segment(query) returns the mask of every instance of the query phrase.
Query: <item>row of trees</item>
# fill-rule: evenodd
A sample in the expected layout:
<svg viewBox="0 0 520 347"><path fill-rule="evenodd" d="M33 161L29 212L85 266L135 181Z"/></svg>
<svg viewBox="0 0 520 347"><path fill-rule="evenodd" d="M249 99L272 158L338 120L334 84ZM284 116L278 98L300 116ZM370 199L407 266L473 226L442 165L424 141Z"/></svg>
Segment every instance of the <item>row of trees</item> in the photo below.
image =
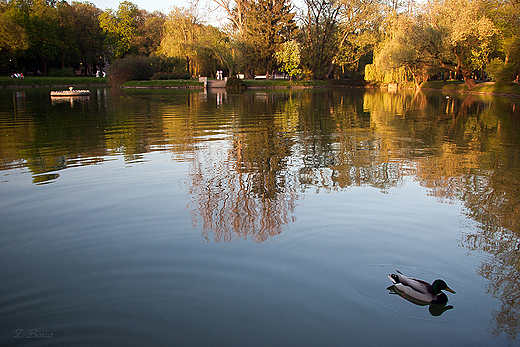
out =
<svg viewBox="0 0 520 347"><path fill-rule="evenodd" d="M17 0L8 2L0 1L0 64L3 72L24 69L35 72L47 73L50 68L68 67L72 66L79 68L81 63L91 66L99 62L103 49L103 34L99 22L100 10L89 4L83 3L75 3L71 6L65 2L51 3L41 0L32 1Z"/></svg>
<svg viewBox="0 0 520 347"><path fill-rule="evenodd" d="M110 62L131 54L147 56L156 52L160 45L165 17L161 12L150 13L129 2L122 2L116 12L110 10L102 11L89 2L73 2L50 0L0 0L0 68L2 72L26 71L36 74L49 74L54 68L54 73L76 70L84 74L93 74Z"/></svg>
<svg viewBox="0 0 520 347"><path fill-rule="evenodd" d="M189 72L193 75L211 76L216 70L225 70L229 76L243 72L248 78L258 74L267 75L278 69L292 75L301 74L318 79L352 76L366 72L367 80L382 82L398 82L409 79L419 83L433 73L440 75L449 72L464 79L470 88L474 86L475 77L492 77L496 80L510 81L518 75L520 68L520 2L516 0L431 0L420 6L408 0L305 0L302 10L295 8L291 0L211 0L206 4L213 12L222 13L225 19L220 26L206 24L200 4L192 3L182 8L173 7L168 15L158 12L150 13L127 1L121 2L117 10L102 11L89 3L48 0L0 0L0 65L3 71L24 69L47 74L50 68L76 68L89 75L111 62L133 55L144 57L155 56L155 62L168 58L184 62L163 72Z"/></svg>

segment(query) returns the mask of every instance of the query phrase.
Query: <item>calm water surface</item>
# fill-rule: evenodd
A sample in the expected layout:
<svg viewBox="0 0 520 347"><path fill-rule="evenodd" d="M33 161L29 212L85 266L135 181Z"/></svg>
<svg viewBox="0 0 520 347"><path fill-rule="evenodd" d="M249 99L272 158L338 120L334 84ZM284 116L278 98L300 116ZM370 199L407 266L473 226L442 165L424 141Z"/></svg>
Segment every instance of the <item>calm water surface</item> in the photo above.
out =
<svg viewBox="0 0 520 347"><path fill-rule="evenodd" d="M354 90L251 91L242 94L94 89L88 99L51 100L47 89L0 90L0 346L373 346L377 345L466 346L520 346L520 100L514 99L407 92L393 94ZM418 306L389 291L388 273L397 271L430 281L441 277L458 293L449 295L449 304L443 307Z"/></svg>

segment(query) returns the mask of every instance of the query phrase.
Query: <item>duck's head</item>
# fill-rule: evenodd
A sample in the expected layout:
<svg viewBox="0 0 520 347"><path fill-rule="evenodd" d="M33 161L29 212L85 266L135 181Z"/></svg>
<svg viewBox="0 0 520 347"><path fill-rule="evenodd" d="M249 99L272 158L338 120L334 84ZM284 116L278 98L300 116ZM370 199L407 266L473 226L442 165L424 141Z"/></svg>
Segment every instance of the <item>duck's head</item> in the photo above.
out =
<svg viewBox="0 0 520 347"><path fill-rule="evenodd" d="M440 294L442 290L447 290L447 291L455 294L455 291L448 287L446 283L442 280L438 279L432 283L432 288L433 292L435 295Z"/></svg>

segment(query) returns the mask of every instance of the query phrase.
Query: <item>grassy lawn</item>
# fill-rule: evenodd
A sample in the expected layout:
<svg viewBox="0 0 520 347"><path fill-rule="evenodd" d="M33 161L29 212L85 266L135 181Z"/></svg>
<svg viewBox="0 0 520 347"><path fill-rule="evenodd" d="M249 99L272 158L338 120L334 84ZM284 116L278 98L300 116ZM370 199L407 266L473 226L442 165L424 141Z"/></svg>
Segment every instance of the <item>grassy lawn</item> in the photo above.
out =
<svg viewBox="0 0 520 347"><path fill-rule="evenodd" d="M300 81L278 80L243 80L246 87L261 88L269 88L299 86L331 85L331 83L326 81ZM152 81L130 81L123 84L123 87L161 87L165 88L170 87L203 86L203 83L194 80L154 80Z"/></svg>
<svg viewBox="0 0 520 347"><path fill-rule="evenodd" d="M471 91L477 92L490 93L515 94L520 94L520 85L516 84L504 85L498 85L492 82L486 82L480 83ZM461 81L429 81L421 84L421 88L432 89L447 91L463 91L467 93L468 89L465 83Z"/></svg>
<svg viewBox="0 0 520 347"><path fill-rule="evenodd" d="M108 78L84 77L81 76L77 77L55 77L35 76L31 76L21 79L12 78L8 76L0 76L0 86L32 86L36 85L43 86L64 86L85 85L104 84L108 84Z"/></svg>
<svg viewBox="0 0 520 347"><path fill-rule="evenodd" d="M279 87L303 86L314 86L327 85L331 85L331 83L327 81L317 81L313 80L307 81L299 81L293 80L295 81L283 80L243 80L244 84L248 87L266 88Z"/></svg>
<svg viewBox="0 0 520 347"><path fill-rule="evenodd" d="M155 80L151 81L130 81L123 84L123 87L146 87L150 88L154 87L169 88L167 87L174 88L181 88L190 87L194 86L203 87L203 83L196 80Z"/></svg>

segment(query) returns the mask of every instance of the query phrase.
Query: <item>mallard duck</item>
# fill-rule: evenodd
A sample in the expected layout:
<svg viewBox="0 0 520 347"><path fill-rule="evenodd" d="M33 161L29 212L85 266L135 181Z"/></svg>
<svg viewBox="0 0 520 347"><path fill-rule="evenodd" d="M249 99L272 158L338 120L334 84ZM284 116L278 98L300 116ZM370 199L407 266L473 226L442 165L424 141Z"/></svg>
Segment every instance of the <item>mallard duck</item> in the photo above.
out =
<svg viewBox="0 0 520 347"><path fill-rule="evenodd" d="M389 274L388 276L394 284L394 286L397 290L418 301L431 304L445 304L448 300L447 296L441 290L447 290L448 292L455 293L443 280L437 279L431 284L425 281L419 279L409 278L403 275L401 272L397 271L397 274Z"/></svg>

